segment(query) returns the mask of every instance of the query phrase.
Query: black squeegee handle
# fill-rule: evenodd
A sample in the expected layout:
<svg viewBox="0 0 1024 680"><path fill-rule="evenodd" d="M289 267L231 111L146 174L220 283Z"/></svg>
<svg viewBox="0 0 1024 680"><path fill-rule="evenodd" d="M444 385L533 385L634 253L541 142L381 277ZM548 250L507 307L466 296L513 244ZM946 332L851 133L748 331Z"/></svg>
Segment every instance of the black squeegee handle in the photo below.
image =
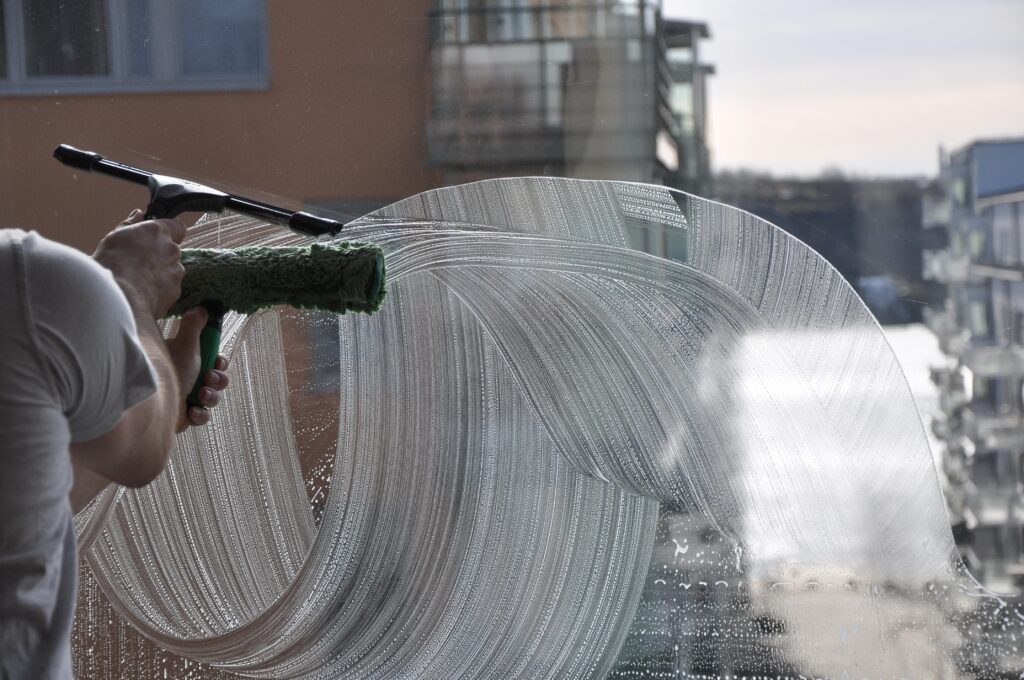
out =
<svg viewBox="0 0 1024 680"><path fill-rule="evenodd" d="M127 181L147 186L150 191L150 202L146 212L147 218L170 218L185 212L220 212L226 209L286 226L298 232L314 236L327 234L335 235L344 227L341 223L304 212L294 212L262 202L226 193L213 188L182 179L156 174L107 159L97 153L80 150L62 143L54 150L54 157L63 164L81 170L109 175Z"/></svg>

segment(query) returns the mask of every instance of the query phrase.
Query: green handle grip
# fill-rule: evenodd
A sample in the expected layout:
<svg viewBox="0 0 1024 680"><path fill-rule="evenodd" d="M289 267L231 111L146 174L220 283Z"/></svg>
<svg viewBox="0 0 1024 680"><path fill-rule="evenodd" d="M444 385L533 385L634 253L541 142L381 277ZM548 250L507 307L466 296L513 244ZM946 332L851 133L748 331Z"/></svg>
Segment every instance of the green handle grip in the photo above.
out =
<svg viewBox="0 0 1024 680"><path fill-rule="evenodd" d="M204 376L214 367L219 354L221 335L221 325L223 314L216 314L211 309L209 319L200 336L200 370L195 385L186 399L187 405L202 408L206 407L199 401L199 393L204 385Z"/></svg>

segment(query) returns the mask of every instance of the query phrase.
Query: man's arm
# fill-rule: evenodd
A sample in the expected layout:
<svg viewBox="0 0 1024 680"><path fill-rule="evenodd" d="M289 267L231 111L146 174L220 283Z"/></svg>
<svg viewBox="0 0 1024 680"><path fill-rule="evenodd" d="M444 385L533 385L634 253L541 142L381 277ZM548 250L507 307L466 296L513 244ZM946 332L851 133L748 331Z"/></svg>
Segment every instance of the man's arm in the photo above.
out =
<svg viewBox="0 0 1024 680"><path fill-rule="evenodd" d="M113 428L94 439L73 443L70 448L72 461L76 468L75 483L70 497L76 510L84 506L111 481L134 487L146 485L163 470L173 445L173 434L192 425L206 424L210 415L204 408L185 409L183 393L195 380L199 368L198 339L206 320L205 310L194 310L184 317L175 336L165 340L156 324L179 294L183 272L178 244L184 236L185 228L174 219L139 223L140 213L136 211L116 230L103 239L93 257L99 263L111 271L125 296L134 318L138 342L154 370L156 381L156 392L127 410ZM227 375L218 369L204 376L208 387L201 391L200 400L207 406L214 406L219 400L219 393L227 384Z"/></svg>
<svg viewBox="0 0 1024 680"><path fill-rule="evenodd" d="M111 443L104 441L108 436L104 435L98 439L77 444L72 444L71 449L74 472L74 484L69 496L73 512L77 513L114 481L110 476L106 476L96 471L96 466L87 467L84 462L87 457L97 458L104 455ZM204 380L207 390L200 393L200 399L206 407L211 408L219 402L221 392L228 384L226 357L218 357L216 368L208 372ZM134 428L135 418L146 418L145 414L136 414L136 410L147 402L143 402L127 412L120 422L110 434L115 433L123 424L128 428ZM195 426L202 426L208 418L208 412L202 411L202 413L190 414L190 423ZM113 446L118 446L120 442L126 440L130 443L131 439L118 433L112 437L116 440ZM119 482L127 486L141 486L123 482Z"/></svg>
<svg viewBox="0 0 1024 680"><path fill-rule="evenodd" d="M177 424L180 397L177 379L163 340L152 318L146 321L137 317L138 338L156 373L158 389L151 396L128 410L113 429L92 440L72 444L70 448L73 461L78 465L110 480L129 487L141 487L152 481L164 468L173 443L173 435Z"/></svg>

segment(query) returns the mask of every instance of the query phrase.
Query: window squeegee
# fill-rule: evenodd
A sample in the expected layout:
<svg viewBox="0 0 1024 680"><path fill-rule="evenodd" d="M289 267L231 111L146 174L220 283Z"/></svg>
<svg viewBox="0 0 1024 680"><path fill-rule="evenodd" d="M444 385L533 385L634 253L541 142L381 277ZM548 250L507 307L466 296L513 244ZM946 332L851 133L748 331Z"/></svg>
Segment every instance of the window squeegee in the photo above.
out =
<svg viewBox="0 0 1024 680"><path fill-rule="evenodd" d="M267 307L281 305L343 313L349 311L372 313L378 309L385 295L385 269L382 252L377 245L345 241L299 247L258 247L227 250L182 249L181 260L186 271L180 298L168 312L169 317L179 315L196 305L208 309L209 319L200 339L201 368L196 383L186 400L189 406L203 407L198 398L204 376L214 365L219 352L222 320L227 310L248 314ZM295 212L174 177L160 175L109 160L94 152L84 151L62 144L54 152L54 157L62 163L76 169L104 174L149 187L150 199L146 212L146 219L173 218L184 212L220 212L229 210L275 223L310 236L335 235L344 227L341 223L304 212Z"/></svg>

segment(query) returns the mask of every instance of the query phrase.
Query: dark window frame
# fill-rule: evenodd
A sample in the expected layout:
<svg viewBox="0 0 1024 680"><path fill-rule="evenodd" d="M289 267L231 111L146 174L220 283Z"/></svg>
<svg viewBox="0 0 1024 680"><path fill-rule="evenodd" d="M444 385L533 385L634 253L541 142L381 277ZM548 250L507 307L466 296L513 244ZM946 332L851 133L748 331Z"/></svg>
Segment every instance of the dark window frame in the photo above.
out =
<svg viewBox="0 0 1024 680"><path fill-rule="evenodd" d="M178 56L185 41L184 35L173 31L153 32L154 40L151 57L153 65L151 74L133 75L129 53L129 39L126 17L129 0L105 0L109 74L102 76L27 76L25 23L22 9L23 0L0 0L4 38L0 45L5 51L6 73L0 73L0 96L20 96L208 91L248 91L268 89L270 80L269 34L266 1L259 2L257 17L261 40L258 68L252 73L187 75L182 61ZM151 1L146 4L147 10L156 14L151 23L162 24L159 14L174 10L177 3Z"/></svg>

